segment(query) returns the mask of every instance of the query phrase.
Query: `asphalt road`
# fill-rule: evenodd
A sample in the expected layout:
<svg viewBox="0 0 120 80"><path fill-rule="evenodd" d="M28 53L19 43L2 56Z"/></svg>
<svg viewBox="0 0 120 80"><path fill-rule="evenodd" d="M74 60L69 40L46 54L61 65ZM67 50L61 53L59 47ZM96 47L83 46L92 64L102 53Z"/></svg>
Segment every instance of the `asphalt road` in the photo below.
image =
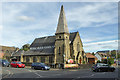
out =
<svg viewBox="0 0 120 80"><path fill-rule="evenodd" d="M117 69L113 72L92 72L91 69L71 69L61 70L57 69L45 70L34 70L30 68L17 68L7 67L3 67L2 70L2 78L72 78L76 79L79 78L118 78L118 69Z"/></svg>

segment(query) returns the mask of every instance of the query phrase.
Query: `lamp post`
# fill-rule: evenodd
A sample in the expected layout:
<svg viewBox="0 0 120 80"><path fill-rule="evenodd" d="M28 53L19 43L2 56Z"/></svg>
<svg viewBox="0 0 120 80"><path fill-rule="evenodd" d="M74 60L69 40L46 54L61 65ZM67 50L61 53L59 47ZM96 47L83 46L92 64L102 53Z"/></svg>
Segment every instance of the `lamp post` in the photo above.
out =
<svg viewBox="0 0 120 80"><path fill-rule="evenodd" d="M63 66L65 69L65 53L63 54L64 62L64 66Z"/></svg>
<svg viewBox="0 0 120 80"><path fill-rule="evenodd" d="M116 57L117 69L118 67L118 58L117 49L116 51Z"/></svg>

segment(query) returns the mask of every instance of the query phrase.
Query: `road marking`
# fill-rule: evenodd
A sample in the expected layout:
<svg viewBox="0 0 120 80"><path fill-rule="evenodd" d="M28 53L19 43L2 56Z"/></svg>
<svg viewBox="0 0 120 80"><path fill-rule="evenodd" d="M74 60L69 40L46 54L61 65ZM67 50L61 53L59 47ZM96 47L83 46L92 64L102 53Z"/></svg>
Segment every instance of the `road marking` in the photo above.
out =
<svg viewBox="0 0 120 80"><path fill-rule="evenodd" d="M43 77L37 73L34 73L40 77Z"/></svg>
<svg viewBox="0 0 120 80"><path fill-rule="evenodd" d="M40 76L36 78L38 78L43 77L35 71L34 70L26 69L27 70L30 72L32 72L38 76Z"/></svg>
<svg viewBox="0 0 120 80"><path fill-rule="evenodd" d="M5 70L9 73L7 75L3 76L3 78L7 78L9 76L10 77L14 74L8 70Z"/></svg>

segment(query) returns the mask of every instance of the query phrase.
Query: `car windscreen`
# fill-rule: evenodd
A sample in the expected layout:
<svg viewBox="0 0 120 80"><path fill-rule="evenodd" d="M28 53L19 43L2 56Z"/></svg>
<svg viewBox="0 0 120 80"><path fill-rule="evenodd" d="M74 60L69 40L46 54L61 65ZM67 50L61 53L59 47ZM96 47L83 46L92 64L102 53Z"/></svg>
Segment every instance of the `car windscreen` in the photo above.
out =
<svg viewBox="0 0 120 80"><path fill-rule="evenodd" d="M101 66L108 66L108 64L104 64Z"/></svg>
<svg viewBox="0 0 120 80"><path fill-rule="evenodd" d="M10 63L7 61L7 60L2 60L2 62Z"/></svg>
<svg viewBox="0 0 120 80"><path fill-rule="evenodd" d="M108 66L108 64L101 64L103 63L99 64L99 66Z"/></svg>
<svg viewBox="0 0 120 80"><path fill-rule="evenodd" d="M23 64L21 62L17 62L17 64Z"/></svg>
<svg viewBox="0 0 120 80"><path fill-rule="evenodd" d="M41 63L41 65L46 66L44 63Z"/></svg>

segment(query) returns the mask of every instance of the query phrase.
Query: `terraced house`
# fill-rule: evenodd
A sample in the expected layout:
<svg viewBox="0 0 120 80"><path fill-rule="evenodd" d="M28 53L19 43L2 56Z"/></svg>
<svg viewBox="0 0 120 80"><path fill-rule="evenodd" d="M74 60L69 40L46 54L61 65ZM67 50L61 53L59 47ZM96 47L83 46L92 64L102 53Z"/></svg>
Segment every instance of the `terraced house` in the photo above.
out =
<svg viewBox="0 0 120 80"><path fill-rule="evenodd" d="M30 50L23 53L24 52L20 52L24 54L19 54L19 52L15 53L14 56L16 57L20 57L21 55L21 61L25 63L40 62L45 63L50 65L53 64L57 65L60 64L66 64L69 59L73 59L74 63L77 63L82 64L83 62L86 63L86 57L85 53L83 49L83 45L80 37L79 32L77 32L69 33L69 32L66 19L63 6L61 6L61 9L59 18L57 28L55 35L51 36L36 38L30 46Z"/></svg>

